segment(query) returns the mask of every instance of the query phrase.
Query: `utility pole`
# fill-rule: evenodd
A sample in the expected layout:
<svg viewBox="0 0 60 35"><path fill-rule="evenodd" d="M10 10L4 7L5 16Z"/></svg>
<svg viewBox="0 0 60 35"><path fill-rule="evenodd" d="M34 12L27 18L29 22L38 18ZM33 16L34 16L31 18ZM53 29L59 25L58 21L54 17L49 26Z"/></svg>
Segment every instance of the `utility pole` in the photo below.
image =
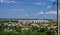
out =
<svg viewBox="0 0 60 35"><path fill-rule="evenodd" d="M58 9L60 2L60 0L56 0L56 2L53 2L53 7L55 3L57 7L57 35L59 35L59 24L58 20L60 20L58 18L59 14Z"/></svg>
<svg viewBox="0 0 60 35"><path fill-rule="evenodd" d="M57 35L59 35L59 27L58 16L58 0L57 1L57 27L58 25L57 31Z"/></svg>

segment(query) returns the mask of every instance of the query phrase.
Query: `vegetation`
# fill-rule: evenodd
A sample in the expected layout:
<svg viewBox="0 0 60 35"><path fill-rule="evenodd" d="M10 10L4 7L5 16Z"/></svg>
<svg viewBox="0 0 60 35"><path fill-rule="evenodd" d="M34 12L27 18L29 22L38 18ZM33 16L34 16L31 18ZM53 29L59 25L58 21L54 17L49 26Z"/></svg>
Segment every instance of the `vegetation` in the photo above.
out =
<svg viewBox="0 0 60 35"><path fill-rule="evenodd" d="M56 34L57 32L55 26L56 26L56 22L52 21L51 21L48 23L44 23L40 24L42 23L38 23L32 24L34 23L30 23L26 24L28 23L23 24L22 22L20 23L17 21L13 22L15 21L10 21L12 22L8 21L8 22L3 21L1 22L0 20L0 35L58 35ZM46 27L46 25L47 25L47 26Z"/></svg>

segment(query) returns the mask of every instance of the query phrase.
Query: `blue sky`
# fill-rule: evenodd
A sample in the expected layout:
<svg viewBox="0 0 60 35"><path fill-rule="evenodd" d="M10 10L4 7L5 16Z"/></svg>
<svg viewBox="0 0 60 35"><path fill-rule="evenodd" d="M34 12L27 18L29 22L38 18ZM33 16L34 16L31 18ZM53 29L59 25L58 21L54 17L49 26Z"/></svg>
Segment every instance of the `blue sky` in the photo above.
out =
<svg viewBox="0 0 60 35"><path fill-rule="evenodd" d="M56 12L56 5L52 6L52 3L57 1L55 0L0 0L0 18L32 18L45 19L56 19L56 15L57 17ZM59 8L59 19L60 17L60 6Z"/></svg>

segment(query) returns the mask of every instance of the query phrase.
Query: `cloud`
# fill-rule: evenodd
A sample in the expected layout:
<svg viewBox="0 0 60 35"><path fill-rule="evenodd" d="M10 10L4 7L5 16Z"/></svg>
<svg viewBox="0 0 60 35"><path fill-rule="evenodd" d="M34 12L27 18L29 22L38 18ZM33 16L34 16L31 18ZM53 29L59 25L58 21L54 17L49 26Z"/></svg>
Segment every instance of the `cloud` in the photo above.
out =
<svg viewBox="0 0 60 35"><path fill-rule="evenodd" d="M41 2L37 3L33 3L33 4L38 5L42 5L44 3L39 3Z"/></svg>
<svg viewBox="0 0 60 35"><path fill-rule="evenodd" d="M14 4L18 3L18 2L10 0L0 0L1 3L16 3Z"/></svg>
<svg viewBox="0 0 60 35"><path fill-rule="evenodd" d="M8 0L0 0L0 2L4 2Z"/></svg>
<svg viewBox="0 0 60 35"><path fill-rule="evenodd" d="M52 8L52 6L47 6L48 8Z"/></svg>
<svg viewBox="0 0 60 35"><path fill-rule="evenodd" d="M37 15L42 15L46 13L43 12L38 12L34 14L32 14L36 16Z"/></svg>
<svg viewBox="0 0 60 35"><path fill-rule="evenodd" d="M52 14L57 15L57 11L50 11L46 12L39 12L33 15L38 15L43 14L41 15L48 14ZM60 17L60 11L59 9L58 14Z"/></svg>
<svg viewBox="0 0 60 35"><path fill-rule="evenodd" d="M57 1L55 0L50 0L53 1Z"/></svg>
<svg viewBox="0 0 60 35"><path fill-rule="evenodd" d="M48 11L50 12L45 12L45 14L57 14L57 12L55 11Z"/></svg>
<svg viewBox="0 0 60 35"><path fill-rule="evenodd" d="M24 12L24 10L18 9L10 9L10 11L17 11Z"/></svg>
<svg viewBox="0 0 60 35"><path fill-rule="evenodd" d="M47 12L39 12L36 14L57 14L57 12L55 11L51 11Z"/></svg>
<svg viewBox="0 0 60 35"><path fill-rule="evenodd" d="M39 12L36 14L44 14L44 12Z"/></svg>
<svg viewBox="0 0 60 35"><path fill-rule="evenodd" d="M18 3L15 1L7 1L7 3Z"/></svg>
<svg viewBox="0 0 60 35"><path fill-rule="evenodd" d="M59 16L60 14L60 9L58 12Z"/></svg>

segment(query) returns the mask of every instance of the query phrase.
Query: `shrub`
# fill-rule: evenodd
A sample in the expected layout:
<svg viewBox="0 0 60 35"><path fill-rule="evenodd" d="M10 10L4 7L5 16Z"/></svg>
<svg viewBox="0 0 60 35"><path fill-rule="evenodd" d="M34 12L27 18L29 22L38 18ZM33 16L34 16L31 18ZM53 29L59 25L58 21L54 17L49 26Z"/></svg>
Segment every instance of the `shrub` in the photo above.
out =
<svg viewBox="0 0 60 35"><path fill-rule="evenodd" d="M48 30L48 28L42 28L41 27L40 32L44 32Z"/></svg>
<svg viewBox="0 0 60 35"><path fill-rule="evenodd" d="M50 30L46 32L46 35L55 35L55 32L51 30Z"/></svg>

